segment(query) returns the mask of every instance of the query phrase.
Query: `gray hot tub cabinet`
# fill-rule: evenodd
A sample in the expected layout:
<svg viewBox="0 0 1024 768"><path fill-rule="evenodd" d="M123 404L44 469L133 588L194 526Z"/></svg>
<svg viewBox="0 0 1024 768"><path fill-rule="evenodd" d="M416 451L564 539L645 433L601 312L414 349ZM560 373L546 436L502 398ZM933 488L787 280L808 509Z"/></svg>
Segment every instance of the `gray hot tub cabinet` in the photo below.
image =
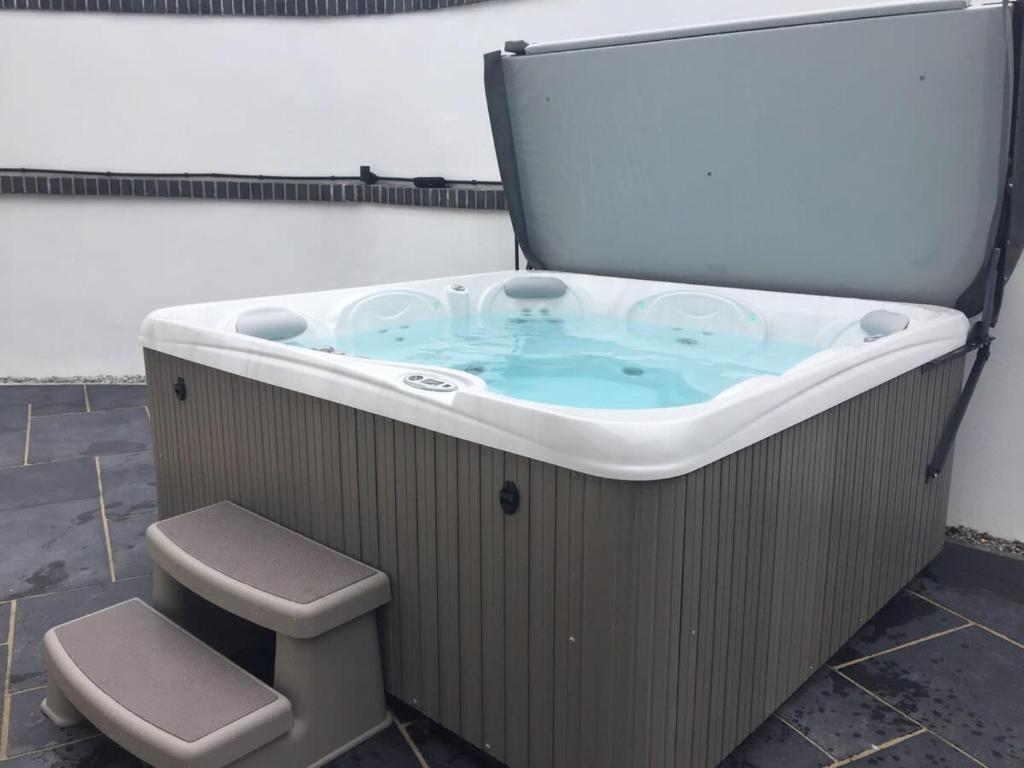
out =
<svg viewBox="0 0 1024 768"><path fill-rule="evenodd" d="M960 390L964 358L903 376L686 476L651 482L623 482L588 476L147 350L146 365L155 440L160 515L163 519L225 498L388 573L393 600L381 610L386 690L511 766L713 766L758 725L937 552L943 543L949 472L926 484L923 470ZM504 514L497 496L506 479L517 483L522 500L515 514ZM188 383L184 402L173 394L179 376Z"/></svg>

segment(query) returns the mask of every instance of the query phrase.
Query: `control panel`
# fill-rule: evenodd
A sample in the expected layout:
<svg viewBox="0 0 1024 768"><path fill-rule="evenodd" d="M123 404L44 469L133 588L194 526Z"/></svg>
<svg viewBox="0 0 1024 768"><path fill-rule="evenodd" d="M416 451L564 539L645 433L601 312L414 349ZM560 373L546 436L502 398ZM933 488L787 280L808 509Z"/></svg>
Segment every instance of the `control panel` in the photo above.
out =
<svg viewBox="0 0 1024 768"><path fill-rule="evenodd" d="M403 378L404 383L414 388L432 392L444 393L448 393L457 389L457 385L452 382L439 378L422 374L410 374Z"/></svg>

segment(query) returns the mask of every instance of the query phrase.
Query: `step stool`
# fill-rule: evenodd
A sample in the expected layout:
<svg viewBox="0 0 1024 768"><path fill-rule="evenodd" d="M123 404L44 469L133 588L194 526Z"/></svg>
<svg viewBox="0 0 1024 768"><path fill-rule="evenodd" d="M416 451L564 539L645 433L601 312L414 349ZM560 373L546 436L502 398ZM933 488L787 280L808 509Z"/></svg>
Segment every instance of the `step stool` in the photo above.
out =
<svg viewBox="0 0 1024 768"><path fill-rule="evenodd" d="M155 564L153 609L136 598L48 630L43 641L49 681L42 711L58 726L65 727L86 719L134 755L157 768L303 768L319 766L387 727L391 723L386 707L374 610L391 599L387 575L226 501L150 525L145 535ZM219 634L218 618L195 610L198 596L231 618L236 617L275 632L273 686L267 685L194 636Z"/></svg>

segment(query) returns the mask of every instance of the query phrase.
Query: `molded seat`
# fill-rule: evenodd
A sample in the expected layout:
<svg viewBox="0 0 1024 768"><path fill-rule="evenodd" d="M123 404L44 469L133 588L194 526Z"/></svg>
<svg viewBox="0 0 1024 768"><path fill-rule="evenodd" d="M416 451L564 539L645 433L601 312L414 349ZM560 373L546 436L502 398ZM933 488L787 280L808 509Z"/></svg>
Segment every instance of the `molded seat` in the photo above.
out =
<svg viewBox="0 0 1024 768"><path fill-rule="evenodd" d="M294 638L312 638L376 609L390 600L389 580L384 573L306 538L228 501L219 503L156 523L146 529L149 548L154 561L179 583L222 608L255 623Z"/></svg>
<svg viewBox="0 0 1024 768"><path fill-rule="evenodd" d="M44 649L51 683L42 709L58 725L71 725L83 716L128 750L157 768L221 768L285 734L293 727L291 701L241 669L139 599L133 599L48 630L44 638Z"/></svg>

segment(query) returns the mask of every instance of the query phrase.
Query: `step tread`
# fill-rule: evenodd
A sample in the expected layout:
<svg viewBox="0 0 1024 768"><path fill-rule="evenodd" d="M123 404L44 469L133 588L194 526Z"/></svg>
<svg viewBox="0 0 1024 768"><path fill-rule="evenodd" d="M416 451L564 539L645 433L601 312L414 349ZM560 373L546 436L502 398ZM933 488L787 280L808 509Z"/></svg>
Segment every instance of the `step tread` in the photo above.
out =
<svg viewBox="0 0 1024 768"><path fill-rule="evenodd" d="M156 527L184 552L229 577L262 591L297 604L308 604L351 586L378 573L375 569L293 532L230 502L219 503L155 523Z"/></svg>
<svg viewBox="0 0 1024 768"><path fill-rule="evenodd" d="M310 638L340 626L390 601L390 584L386 574L225 500L187 513L154 523L147 530L147 542L155 565L185 587L227 611L292 638Z"/></svg>
<svg viewBox="0 0 1024 768"><path fill-rule="evenodd" d="M47 652L49 662L62 667L65 691L81 707L83 698L95 704L103 714L97 720L111 720L133 737L146 739L132 715L180 742L198 746L205 738L215 750L226 747L223 739L211 738L231 725L231 741L266 743L289 731L292 725L291 703L278 692L262 683L137 598L56 627L48 633ZM92 691L76 676L69 675L69 661L96 691ZM97 691L113 701L95 695Z"/></svg>

